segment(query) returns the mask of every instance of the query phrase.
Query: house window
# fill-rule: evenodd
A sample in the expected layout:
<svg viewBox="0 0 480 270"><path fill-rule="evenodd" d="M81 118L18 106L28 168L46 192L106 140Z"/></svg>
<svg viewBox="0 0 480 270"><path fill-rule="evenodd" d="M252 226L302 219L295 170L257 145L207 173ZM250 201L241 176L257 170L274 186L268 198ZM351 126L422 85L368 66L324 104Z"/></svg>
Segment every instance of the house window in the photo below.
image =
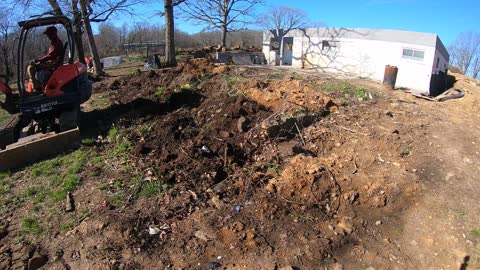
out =
<svg viewBox="0 0 480 270"><path fill-rule="evenodd" d="M423 61L424 57L424 51L420 50L408 49L403 49L403 51L402 58L415 60L419 61Z"/></svg>
<svg viewBox="0 0 480 270"><path fill-rule="evenodd" d="M323 40L322 43L322 50L327 50L336 49L338 47L339 43L339 41L333 41Z"/></svg>
<svg viewBox="0 0 480 270"><path fill-rule="evenodd" d="M437 58L437 61L436 66L437 70L439 68L439 64L440 60L438 56Z"/></svg>

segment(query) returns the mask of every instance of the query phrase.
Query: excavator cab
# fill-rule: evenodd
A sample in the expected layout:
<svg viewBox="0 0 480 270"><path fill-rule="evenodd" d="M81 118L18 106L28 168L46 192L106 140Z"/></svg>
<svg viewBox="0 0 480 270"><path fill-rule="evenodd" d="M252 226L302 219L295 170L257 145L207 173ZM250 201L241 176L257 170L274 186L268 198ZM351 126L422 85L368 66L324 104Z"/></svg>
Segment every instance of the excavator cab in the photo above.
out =
<svg viewBox="0 0 480 270"><path fill-rule="evenodd" d="M16 61L17 91L15 92L5 83L0 82L0 91L6 95L5 100L0 107L14 116L8 125L0 130L0 149L7 149L9 145L17 143L21 138L38 133L47 134L60 134L71 130L78 129L80 110L80 104L88 100L91 96L92 84L88 79L87 68L84 64L74 61L74 42L72 26L70 19L64 16L47 16L19 22L18 24L21 28L17 48ZM50 26L55 26L60 29L64 29L66 34L63 55L56 64L50 67L50 75L42 84L40 89L34 89L27 75L27 68L30 63L31 59L26 59L26 52L29 48L29 40L32 36L33 28L45 28ZM7 154L0 150L0 171L6 168L5 162ZM25 127L30 127L26 133Z"/></svg>

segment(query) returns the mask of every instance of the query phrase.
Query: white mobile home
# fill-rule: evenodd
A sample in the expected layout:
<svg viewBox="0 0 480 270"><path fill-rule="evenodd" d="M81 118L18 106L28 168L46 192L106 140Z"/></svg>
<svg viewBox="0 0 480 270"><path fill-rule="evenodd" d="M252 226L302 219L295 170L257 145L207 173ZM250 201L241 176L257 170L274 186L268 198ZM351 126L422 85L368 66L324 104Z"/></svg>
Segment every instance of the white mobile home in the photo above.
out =
<svg viewBox="0 0 480 270"><path fill-rule="evenodd" d="M336 72L348 75L362 77L382 81L384 77L385 67L389 65L398 67L396 86L408 88L432 95L440 94L445 88L446 74L448 66L449 54L437 35L433 34L394 30L351 28L308 28L292 30L283 37L283 65L289 65L300 68L314 68L328 72ZM273 35L273 31L266 31L264 35L263 50L268 63L274 65L280 64L280 40Z"/></svg>

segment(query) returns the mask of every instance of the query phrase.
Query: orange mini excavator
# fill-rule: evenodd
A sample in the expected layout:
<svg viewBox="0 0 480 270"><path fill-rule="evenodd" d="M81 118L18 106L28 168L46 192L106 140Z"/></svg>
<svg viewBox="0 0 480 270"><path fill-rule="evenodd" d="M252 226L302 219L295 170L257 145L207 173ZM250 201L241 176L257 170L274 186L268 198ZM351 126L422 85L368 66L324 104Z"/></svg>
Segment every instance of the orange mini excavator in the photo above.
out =
<svg viewBox="0 0 480 270"><path fill-rule="evenodd" d="M0 82L0 91L5 94L5 101L0 103L1 107L13 116L12 120L0 132L0 171L23 165L25 163L32 162L46 155L50 155L62 151L67 147L80 140L78 128L80 105L91 97L92 84L88 79L86 66L79 62L74 62L74 43L72 25L71 21L65 16L50 16L37 18L17 23L21 28L17 48L16 62L17 66L16 71L18 91L14 92L9 86L4 83ZM32 81L27 78L27 65L31 59L25 59L25 52L29 35L36 28L44 28L49 26L56 26L64 29L67 39L63 48L63 54L56 64L48 67L50 76L38 89L33 89Z"/></svg>

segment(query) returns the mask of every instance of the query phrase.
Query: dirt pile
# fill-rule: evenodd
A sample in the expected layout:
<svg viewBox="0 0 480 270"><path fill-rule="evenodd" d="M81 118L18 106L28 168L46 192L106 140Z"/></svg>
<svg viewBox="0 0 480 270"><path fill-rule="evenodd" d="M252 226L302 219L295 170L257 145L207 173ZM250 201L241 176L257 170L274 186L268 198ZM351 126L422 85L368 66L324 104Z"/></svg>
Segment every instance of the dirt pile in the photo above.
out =
<svg viewBox="0 0 480 270"><path fill-rule="evenodd" d="M137 115L136 125L141 124L146 130L126 126L128 138L135 144L132 161L139 172L149 172L149 178L168 186L169 192L155 200L145 201L135 206L139 214L134 219L127 215L117 229L126 233L128 241L124 244L149 252L161 246L165 250L184 250L175 254L163 254L161 259L178 266L190 268L209 259L206 254L223 254L230 259L234 258L232 247L238 247L243 255L248 257L262 254L266 255L263 265L278 266L276 258L296 245L304 245L305 242L285 243L288 230L298 222L298 218L291 219L291 211L308 213L312 220L301 226L315 226L319 213L324 221L329 221L338 205L340 190L331 179L332 175L326 168L319 165L320 159L291 153L293 157L282 174L277 175L285 162L272 154L278 142L295 140L297 132L304 128L303 122L292 116L298 125L292 135L284 138L282 134L265 136L265 128L261 125L285 114L275 110L284 98L280 93L292 88L292 94L287 103L290 112L308 109L312 112L327 113L324 95L309 88L299 81L284 81L271 83L270 90L252 88L250 93L259 92L257 98L251 96L233 95L223 88L226 75L214 73L217 68L205 59L195 59L171 70L138 74L121 80L113 98L118 104L130 104L137 99L148 99L157 110L153 117ZM312 263L327 256L332 247L340 245L341 236L330 243L325 239L310 245L315 250L309 258ZM167 234L173 239L182 239L187 242L170 241L168 237L150 242L151 237L144 228L145 224L168 224ZM272 93L272 103L264 102L261 91ZM282 232L274 232L271 220L283 220L275 226ZM160 88L165 91L159 95L154 92ZM123 123L132 123L131 119L125 119ZM269 190L275 181L275 190ZM185 252L185 248L191 248L191 252ZM131 88L138 89L133 95ZM307 95L300 94L305 88ZM236 218L227 218L236 213ZM301 145L297 150L302 153Z"/></svg>
<svg viewBox="0 0 480 270"><path fill-rule="evenodd" d="M306 205L317 204L318 207L329 212L332 206L331 199L338 198L340 191L333 174L328 169L324 161L320 158L302 155L297 155L288 161L279 177L271 180L266 187L270 192L277 192L285 199Z"/></svg>
<svg viewBox="0 0 480 270"><path fill-rule="evenodd" d="M338 108L331 98L326 95L318 89L312 88L307 82L296 79L287 79L285 80L266 81L258 80L253 80L246 82L244 86L241 87L241 91L248 97L267 107L276 112L293 110L298 111L302 110L319 111L326 109L332 111L336 111Z"/></svg>
<svg viewBox="0 0 480 270"><path fill-rule="evenodd" d="M416 192L415 177L407 166L412 137L421 138L422 126L405 121L413 116L383 100L354 101L347 106L336 105L330 97L304 80L263 78L257 69L216 66L204 58L182 63L178 68L135 72L103 86L109 94L113 106L86 114L88 122L105 121L111 129L108 135L93 142L90 148L105 160L98 166L88 165L82 177L83 188L74 193L78 214L87 206L89 215L67 232L54 231L55 238L44 242L50 258L49 267L66 265L75 269L149 269L203 269L210 268L239 269L278 269L291 267L303 269L316 269L320 266L333 267L336 253L342 247L353 246L360 251L365 243L359 240L368 227L406 205L404 193L412 194Z"/></svg>

